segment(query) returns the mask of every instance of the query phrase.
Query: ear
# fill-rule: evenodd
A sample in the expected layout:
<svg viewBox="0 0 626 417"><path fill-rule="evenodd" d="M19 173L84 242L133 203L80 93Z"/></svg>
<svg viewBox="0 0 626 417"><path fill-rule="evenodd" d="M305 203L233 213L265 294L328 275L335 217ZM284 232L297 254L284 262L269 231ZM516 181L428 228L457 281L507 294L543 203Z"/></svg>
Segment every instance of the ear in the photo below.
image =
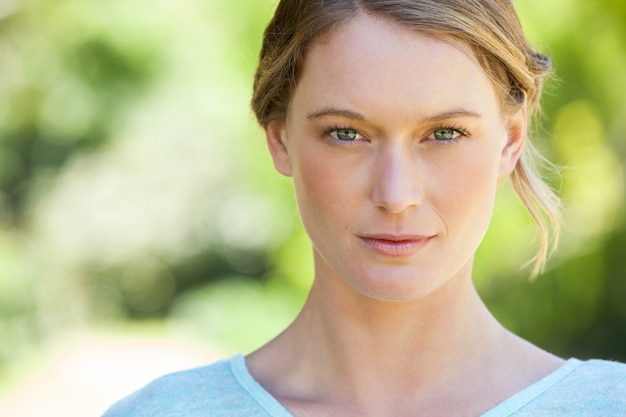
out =
<svg viewBox="0 0 626 417"><path fill-rule="evenodd" d="M292 169L287 146L287 137L285 129L285 123L277 120L271 120L265 128L267 145L275 167L278 172L286 176L292 176Z"/></svg>
<svg viewBox="0 0 626 417"><path fill-rule="evenodd" d="M528 122L527 117L527 109L525 104L524 106L509 118L506 125L507 135L507 142L502 151L501 156L499 172L499 177L503 178L513 172L522 153L527 133L527 126Z"/></svg>

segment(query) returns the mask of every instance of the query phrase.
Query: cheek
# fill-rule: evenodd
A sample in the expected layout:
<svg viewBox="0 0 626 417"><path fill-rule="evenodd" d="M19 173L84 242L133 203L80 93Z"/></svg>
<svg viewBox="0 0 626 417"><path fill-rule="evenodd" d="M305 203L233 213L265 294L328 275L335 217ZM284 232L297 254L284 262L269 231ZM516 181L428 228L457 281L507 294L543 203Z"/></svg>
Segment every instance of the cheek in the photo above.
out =
<svg viewBox="0 0 626 417"><path fill-rule="evenodd" d="M315 149L308 148L299 150L293 174L294 184L299 211L305 228L311 235L315 230L329 228L331 222L336 227L340 227L349 220L352 205L357 202L356 192L358 188L355 183L356 173L349 169L350 164L332 156L318 154Z"/></svg>
<svg viewBox="0 0 626 417"><path fill-rule="evenodd" d="M487 158L483 155L467 155L463 158L448 164L446 171L445 180L441 180L439 185L433 192L437 200L435 205L446 212L441 214L445 220L449 229L460 229L464 232L485 233L490 220L497 190L498 176L498 166L497 159Z"/></svg>

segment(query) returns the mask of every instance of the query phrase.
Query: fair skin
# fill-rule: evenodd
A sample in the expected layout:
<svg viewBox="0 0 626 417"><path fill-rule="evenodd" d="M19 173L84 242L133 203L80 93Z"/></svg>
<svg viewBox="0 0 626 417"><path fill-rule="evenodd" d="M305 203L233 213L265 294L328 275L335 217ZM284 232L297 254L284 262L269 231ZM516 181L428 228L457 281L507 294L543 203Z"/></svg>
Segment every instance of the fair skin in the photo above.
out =
<svg viewBox="0 0 626 417"><path fill-rule="evenodd" d="M292 325L271 342L246 358L250 373L295 416L478 416L556 369L563 361L510 334L493 318L476 293L471 278L473 256L487 229L499 182L514 170L526 136L526 114L523 108L511 115L504 115L494 87L468 49L459 43L446 42L411 32L388 21L361 15L342 25L329 36L312 44L290 103L286 120L271 122L266 129L269 148L278 172L293 178L301 219L314 248L315 280L304 308Z"/></svg>

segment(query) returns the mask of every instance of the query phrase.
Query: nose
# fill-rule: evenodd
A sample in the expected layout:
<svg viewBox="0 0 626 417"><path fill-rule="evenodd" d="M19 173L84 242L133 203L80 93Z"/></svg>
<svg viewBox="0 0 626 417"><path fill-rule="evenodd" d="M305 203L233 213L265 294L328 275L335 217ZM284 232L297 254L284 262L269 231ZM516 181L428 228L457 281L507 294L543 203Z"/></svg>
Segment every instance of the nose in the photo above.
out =
<svg viewBox="0 0 626 417"><path fill-rule="evenodd" d="M409 149L399 145L397 146L390 146L386 149L380 151L373 172L372 201L376 205L391 213L398 214L411 207L415 207L421 203L423 198L423 190L416 159Z"/></svg>

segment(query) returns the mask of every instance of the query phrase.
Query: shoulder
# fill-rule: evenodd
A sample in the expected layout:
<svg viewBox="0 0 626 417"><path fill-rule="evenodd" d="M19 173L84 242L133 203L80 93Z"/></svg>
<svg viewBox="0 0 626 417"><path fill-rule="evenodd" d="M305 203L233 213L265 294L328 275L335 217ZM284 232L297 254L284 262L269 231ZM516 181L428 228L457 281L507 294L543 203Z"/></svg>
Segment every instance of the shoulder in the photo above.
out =
<svg viewBox="0 0 626 417"><path fill-rule="evenodd" d="M575 373L581 376L587 376L591 377L602 376L619 376L623 377L626 376L626 363L607 360L592 359L592 360L583 361L577 369Z"/></svg>
<svg viewBox="0 0 626 417"><path fill-rule="evenodd" d="M563 386L582 396L602 396L607 398L614 397L624 404L626 404L626 364L618 362L603 360L591 360L581 362L579 366L574 369L562 382Z"/></svg>
<svg viewBox="0 0 626 417"><path fill-rule="evenodd" d="M542 410L552 410L553 415L584 416L626 416L626 364L612 361L600 360L578 361L574 360L578 366L572 366L570 371L557 383L547 390L531 404L531 409Z"/></svg>
<svg viewBox="0 0 626 417"><path fill-rule="evenodd" d="M248 396L246 391L239 383L232 369L232 364L241 357L233 357L207 366L169 374L159 378L132 394L116 403L102 417L168 417L225 416L248 415L253 416L256 414L242 412L246 407L255 408L254 400ZM236 409L232 405L237 405Z"/></svg>

